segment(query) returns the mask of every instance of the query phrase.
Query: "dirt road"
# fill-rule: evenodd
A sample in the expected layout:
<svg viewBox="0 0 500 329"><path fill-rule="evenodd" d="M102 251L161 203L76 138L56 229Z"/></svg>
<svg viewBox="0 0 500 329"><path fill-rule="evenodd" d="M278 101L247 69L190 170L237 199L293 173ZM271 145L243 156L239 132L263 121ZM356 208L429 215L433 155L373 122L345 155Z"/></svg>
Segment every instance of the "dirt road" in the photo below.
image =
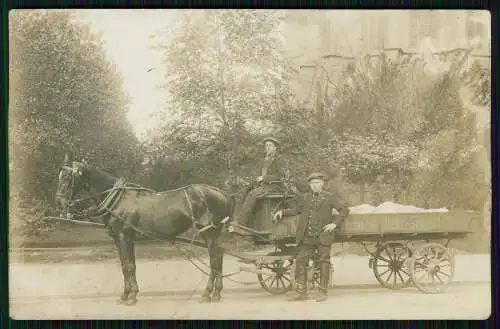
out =
<svg viewBox="0 0 500 329"><path fill-rule="evenodd" d="M202 304L198 303L199 293L195 291L190 295L142 296L138 304L133 307L117 305L114 297L88 298L81 299L51 298L45 300L17 301L12 304L12 315L18 319L165 319L423 319L483 319L489 315L489 285L485 283L470 285L453 285L447 293L439 295L426 295L417 293L412 289L394 292L379 288L365 289L354 288L332 290L328 301L320 304L313 300L296 303L287 302L284 296L272 296L259 291L227 291L222 301L216 304Z"/></svg>
<svg viewBox="0 0 500 329"><path fill-rule="evenodd" d="M286 302L287 295L271 296L257 285L241 285L225 280L223 300L216 304L202 304L198 302L207 278L184 260L156 261L139 261L137 265L137 275L140 288L139 302L134 308L115 304L122 287L121 271L118 262L110 262L71 264L10 264L10 277L11 316L17 319L68 319L72 318L99 319L171 319L362 319L455 318L479 319L488 317L490 312L490 278L489 255L457 255L455 281L446 293L438 295L425 295L411 287L401 291L395 291L379 288L369 268L367 257L353 256L331 259L336 268L334 288L330 291L331 297L328 301L319 305L313 300L301 303ZM257 283L254 273L243 273L233 277L240 281ZM241 265L228 256L225 261L225 272L232 272Z"/></svg>

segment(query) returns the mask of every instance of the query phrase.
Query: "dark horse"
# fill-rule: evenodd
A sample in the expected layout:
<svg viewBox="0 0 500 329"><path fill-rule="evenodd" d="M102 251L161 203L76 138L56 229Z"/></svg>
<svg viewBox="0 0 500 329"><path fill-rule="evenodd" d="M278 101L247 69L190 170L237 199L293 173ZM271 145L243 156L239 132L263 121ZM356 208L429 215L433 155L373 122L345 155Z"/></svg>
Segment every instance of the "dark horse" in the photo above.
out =
<svg viewBox="0 0 500 329"><path fill-rule="evenodd" d="M169 191L156 192L114 177L84 162L72 162L71 167L67 156L60 172L56 196L56 204L63 209L67 210L79 202L73 198L80 192L86 192L97 206L92 209L91 216L100 218L118 248L124 281L124 287L119 302L133 306L137 301L138 285L136 279L136 268L134 242L137 234L143 234L161 240L171 240L193 228L206 243L210 260L210 271L207 284L201 300L207 302L220 300L223 287L223 250L219 242L223 225L231 215L233 201L222 191L209 185L195 184Z"/></svg>

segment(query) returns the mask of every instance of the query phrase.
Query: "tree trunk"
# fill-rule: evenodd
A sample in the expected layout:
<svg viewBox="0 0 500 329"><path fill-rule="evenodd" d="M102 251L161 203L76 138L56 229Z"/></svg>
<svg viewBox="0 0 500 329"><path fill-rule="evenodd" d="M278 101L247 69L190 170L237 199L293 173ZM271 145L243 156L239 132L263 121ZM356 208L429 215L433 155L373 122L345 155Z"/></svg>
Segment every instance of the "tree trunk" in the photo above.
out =
<svg viewBox="0 0 500 329"><path fill-rule="evenodd" d="M364 182L363 181L360 185L360 201L361 203L365 203L366 193L366 187Z"/></svg>

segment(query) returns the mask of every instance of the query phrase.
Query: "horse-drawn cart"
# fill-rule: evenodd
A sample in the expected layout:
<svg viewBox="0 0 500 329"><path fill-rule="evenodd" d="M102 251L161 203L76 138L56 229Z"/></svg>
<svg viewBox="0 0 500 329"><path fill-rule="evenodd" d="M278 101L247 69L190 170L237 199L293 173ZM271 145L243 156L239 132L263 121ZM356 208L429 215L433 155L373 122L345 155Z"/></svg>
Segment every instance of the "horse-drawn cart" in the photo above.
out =
<svg viewBox="0 0 500 329"><path fill-rule="evenodd" d="M73 162L71 167L65 158L65 164L61 169L56 196L56 204L70 215L70 209L89 200L95 201L95 207L82 209L83 218L90 214L100 222L80 221L74 218L66 218L71 222L98 225L106 228L119 250L124 283L123 293L118 301L133 306L137 301L138 285L136 279L134 240L141 235L160 242L176 240L208 249L210 265L197 258L209 271L204 270L192 261L193 256L179 248L190 262L209 277L202 301L217 301L221 299L222 279L240 273L223 274L223 253L237 257L241 262L253 265L253 269L245 269L256 273L261 286L269 292L275 294L285 293L293 287L293 275L297 249L294 243L298 216L285 217L279 223L273 223L272 214L286 204L296 200L293 196L273 195L261 200L252 228L245 228L255 245L273 246L273 252L264 254L239 253L232 250L223 251L220 245L221 232L225 229L231 230L231 226L226 227L233 212L231 199L224 191L209 185L195 184L169 191L157 192L112 176L84 162ZM444 291L451 281L454 273L454 250L448 246L449 241L463 237L472 232L472 223L479 214L472 212L423 213L369 214L350 214L337 229L336 242L349 242L360 243L370 255L369 265L380 283L389 289L400 289L412 284L425 293L438 293ZM319 278L314 256L308 270L309 283L316 284ZM195 234L191 239L180 237L191 227ZM80 199L74 199L82 191L88 196ZM368 243L375 243L371 252Z"/></svg>
<svg viewBox="0 0 500 329"><path fill-rule="evenodd" d="M442 293L452 281L455 269L454 250L448 245L452 240L464 238L472 232L473 222L480 220L480 213L468 211L455 212L386 213L351 213L336 231L335 243L359 244L370 257L367 264L380 284L389 289L397 290L413 285L423 293ZM251 239L254 244L268 250L272 246L273 252L239 252L232 250L225 250L225 254L235 257L243 264L237 272L252 272L256 274L259 284L270 294L283 294L293 289L296 252L295 233L299 216L284 217L279 223L272 223L272 215L283 203L283 196L276 195L259 201L253 227L248 229L246 237ZM308 281L311 286L319 285L319 270L315 265L315 259L311 259L308 268ZM206 248L205 242L179 236L175 240L183 243ZM230 233L234 229L230 226L226 228ZM74 220L70 221L78 223L89 223ZM264 234L261 230L268 230L269 234ZM93 225L105 226L94 222Z"/></svg>
<svg viewBox="0 0 500 329"><path fill-rule="evenodd" d="M356 243L361 245L370 257L368 264L378 282L383 286L390 289L400 289L413 285L422 293L439 293L444 291L453 279L455 267L454 260L454 249L450 247L449 242L455 239L465 238L472 230L472 224L481 214L474 212L462 211L456 212L381 213L350 214L336 232L336 243ZM255 271L262 288L273 294L282 294L292 289L294 280L293 275L296 255L295 234L298 216L284 217L278 224L268 224L271 232L266 238L260 233L251 234L255 244L275 246L275 250L271 254L251 255L244 253L228 253L239 258L241 262L255 265ZM261 221L257 224L261 230L266 222L271 223L271 214L280 205L269 200L262 200L260 212L256 218ZM311 260L308 272L309 282L314 285L319 283L319 271L314 265L314 260Z"/></svg>

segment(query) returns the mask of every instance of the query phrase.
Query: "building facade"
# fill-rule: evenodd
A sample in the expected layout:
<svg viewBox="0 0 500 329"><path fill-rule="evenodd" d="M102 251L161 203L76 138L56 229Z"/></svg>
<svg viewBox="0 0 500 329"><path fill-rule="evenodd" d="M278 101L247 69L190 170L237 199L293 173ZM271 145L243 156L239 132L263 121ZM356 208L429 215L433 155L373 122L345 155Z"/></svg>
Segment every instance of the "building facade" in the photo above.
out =
<svg viewBox="0 0 500 329"><path fill-rule="evenodd" d="M306 107L313 111L320 111L322 102L328 90L328 79L332 80L343 79L342 73L347 65L361 58L375 58L383 53L393 56L424 54L432 59L436 53L444 53L458 49L471 49L470 58L485 68L491 68L491 20L489 12L483 11L450 10L446 11L433 10L369 11L295 11L289 15L284 28L285 56L293 62L300 73L294 87L296 94ZM478 142L483 145L482 162L486 168L491 168L490 149L490 124L491 108L484 106L473 105L471 88L463 86L460 93L463 105L476 115L476 123ZM491 212L491 200L487 200L484 207L485 227L489 227ZM491 176L488 172L484 177L486 182L491 182Z"/></svg>
<svg viewBox="0 0 500 329"><path fill-rule="evenodd" d="M489 12L485 11L447 10L355 10L319 11L301 10L287 12L283 32L283 40L285 44L285 57L291 61L300 73L295 88L300 99L309 104L314 101L315 90L321 90L320 81L324 81L326 75L330 78L338 77L343 67L357 58L365 56L375 57L384 52L391 56L398 56L401 52L406 54L441 53L455 49L472 48L472 56L484 66L489 68L491 64L491 22Z"/></svg>
<svg viewBox="0 0 500 329"><path fill-rule="evenodd" d="M436 52L460 48L468 48L473 46L477 55L489 55L491 51L491 19L488 11L458 10L358 10L354 11L344 10L318 11L301 10L287 12L283 29L285 45L285 52L295 59L300 59L300 65L308 65L310 61L323 56L334 55L352 57L364 54L377 53L388 48L399 48L406 52L420 52L424 42Z"/></svg>

